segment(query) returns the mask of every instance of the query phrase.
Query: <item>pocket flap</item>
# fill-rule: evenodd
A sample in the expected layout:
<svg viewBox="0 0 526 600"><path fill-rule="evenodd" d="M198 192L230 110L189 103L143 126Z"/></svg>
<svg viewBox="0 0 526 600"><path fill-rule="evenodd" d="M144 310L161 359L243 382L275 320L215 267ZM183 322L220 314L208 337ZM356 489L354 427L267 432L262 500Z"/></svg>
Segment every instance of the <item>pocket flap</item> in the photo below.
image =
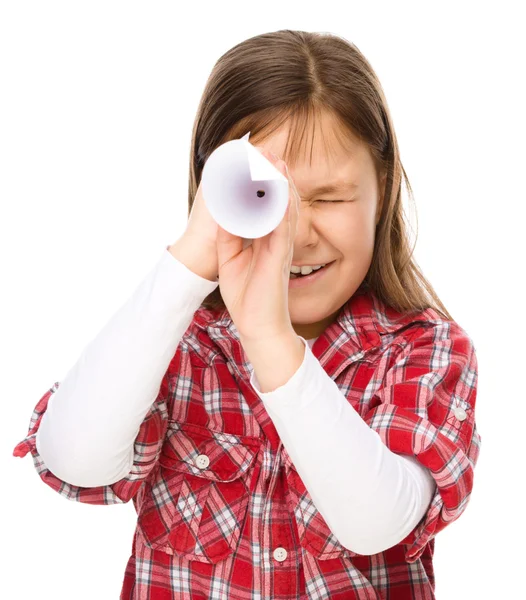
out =
<svg viewBox="0 0 526 600"><path fill-rule="evenodd" d="M261 445L262 440L258 438L212 431L205 427L187 423L169 422L165 441L159 459L159 464L166 468L186 473L212 481L228 482L241 477L249 468L254 461Z"/></svg>

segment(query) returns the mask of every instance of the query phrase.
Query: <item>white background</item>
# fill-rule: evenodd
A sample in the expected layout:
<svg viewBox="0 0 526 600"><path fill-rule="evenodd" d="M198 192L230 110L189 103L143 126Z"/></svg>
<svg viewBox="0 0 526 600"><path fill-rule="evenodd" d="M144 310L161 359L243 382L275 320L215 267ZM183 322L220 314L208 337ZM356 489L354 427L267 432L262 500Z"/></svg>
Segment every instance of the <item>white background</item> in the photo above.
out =
<svg viewBox="0 0 526 600"><path fill-rule="evenodd" d="M2 417L0 423L2 570L0 596L21 599L118 599L136 521L133 505L93 506L67 501L40 481L29 454L23 461L12 456L13 447L25 436L34 405L55 381L60 381L85 346L152 267L166 245L176 240L186 227L190 138L196 109L207 78L217 58L234 45L253 35L285 28L335 33L355 43L370 61L384 87L396 129L404 165L415 192L418 223L411 205L407 209L418 229L416 259L456 321L472 336L480 365L476 414L482 445L471 502L462 517L437 536L434 562L439 600L516 597L523 588L524 539L522 477L524 470L524 294L524 186L525 139L524 46L518 2L479 3L339 2L192 3L183 9L174 2L52 1L41 2L2 2L0 10L0 217Z"/></svg>

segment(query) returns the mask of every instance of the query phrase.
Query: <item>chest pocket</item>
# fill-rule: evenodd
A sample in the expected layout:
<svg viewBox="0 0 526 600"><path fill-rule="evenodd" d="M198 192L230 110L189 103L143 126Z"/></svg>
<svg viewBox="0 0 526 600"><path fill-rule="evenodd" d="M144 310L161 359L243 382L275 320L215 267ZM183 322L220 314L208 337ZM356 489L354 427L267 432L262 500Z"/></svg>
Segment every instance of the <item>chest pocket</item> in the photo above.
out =
<svg viewBox="0 0 526 600"><path fill-rule="evenodd" d="M283 449L284 462L286 466L288 487L288 500L289 510L294 514L299 534L300 544L306 549L308 553L320 560L325 560L346 557L352 557L354 566L367 568L369 557L355 552L343 546L332 532L323 517L314 504L310 495L286 451Z"/></svg>
<svg viewBox="0 0 526 600"><path fill-rule="evenodd" d="M153 478L145 484L147 488L138 514L138 526L146 544L150 548L189 559L207 563L215 563L231 554L237 546L248 509L251 484L255 483L256 457L262 442L261 438L235 435L211 431L205 427L184 423L170 422L159 460L158 470Z"/></svg>

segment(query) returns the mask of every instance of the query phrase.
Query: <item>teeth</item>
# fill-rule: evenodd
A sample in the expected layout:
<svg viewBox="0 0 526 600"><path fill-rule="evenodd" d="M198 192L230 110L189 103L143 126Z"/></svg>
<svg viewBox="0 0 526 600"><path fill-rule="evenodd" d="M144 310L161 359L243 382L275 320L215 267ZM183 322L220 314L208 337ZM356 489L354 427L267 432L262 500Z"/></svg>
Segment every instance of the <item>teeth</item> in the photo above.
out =
<svg viewBox="0 0 526 600"><path fill-rule="evenodd" d="M319 269L325 266L325 264L321 264L323 265L311 266L304 266L300 267L292 266L291 265L290 272L294 274L298 274L300 273L303 275L307 275L314 271Z"/></svg>

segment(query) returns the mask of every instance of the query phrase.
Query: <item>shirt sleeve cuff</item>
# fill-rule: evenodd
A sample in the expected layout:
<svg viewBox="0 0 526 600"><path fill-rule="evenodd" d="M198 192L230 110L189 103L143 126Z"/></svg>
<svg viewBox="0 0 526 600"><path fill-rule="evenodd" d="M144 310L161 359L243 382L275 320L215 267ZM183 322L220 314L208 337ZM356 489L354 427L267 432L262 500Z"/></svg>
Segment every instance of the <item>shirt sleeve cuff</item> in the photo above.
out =
<svg viewBox="0 0 526 600"><path fill-rule="evenodd" d="M314 357L306 340L302 337L298 336L303 342L305 346L305 352L303 361L298 369L285 384L270 392L262 393L255 371L253 371L250 378L250 382L252 386L262 400L283 403L288 402L292 402L298 397L297 390L303 389L306 381L309 359Z"/></svg>

